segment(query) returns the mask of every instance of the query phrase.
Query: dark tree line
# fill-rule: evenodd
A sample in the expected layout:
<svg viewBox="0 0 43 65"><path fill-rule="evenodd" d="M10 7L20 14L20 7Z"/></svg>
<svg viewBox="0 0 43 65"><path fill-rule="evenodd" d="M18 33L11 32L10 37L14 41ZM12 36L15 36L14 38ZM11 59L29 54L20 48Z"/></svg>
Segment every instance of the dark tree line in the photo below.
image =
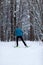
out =
<svg viewBox="0 0 43 65"><path fill-rule="evenodd" d="M24 34L24 39L33 40L43 40L43 0L0 0L0 40L3 41L10 41L11 39L11 41L15 40L14 31L16 27L16 24L17 26L19 22L19 25L25 33Z"/></svg>

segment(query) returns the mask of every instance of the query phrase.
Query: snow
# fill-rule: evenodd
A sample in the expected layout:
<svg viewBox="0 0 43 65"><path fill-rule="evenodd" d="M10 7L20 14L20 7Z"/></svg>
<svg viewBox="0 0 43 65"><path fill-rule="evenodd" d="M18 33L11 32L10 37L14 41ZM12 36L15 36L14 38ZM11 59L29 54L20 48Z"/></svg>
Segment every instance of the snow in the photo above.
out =
<svg viewBox="0 0 43 65"><path fill-rule="evenodd" d="M35 42L31 41L26 41L25 40L26 44L30 47L26 48L25 47L22 42L23 41L19 41L19 47L18 48L14 48L15 45L16 47L16 42L15 41L9 42L1 42L0 40L0 65L43 65L43 43L40 41L33 41Z"/></svg>

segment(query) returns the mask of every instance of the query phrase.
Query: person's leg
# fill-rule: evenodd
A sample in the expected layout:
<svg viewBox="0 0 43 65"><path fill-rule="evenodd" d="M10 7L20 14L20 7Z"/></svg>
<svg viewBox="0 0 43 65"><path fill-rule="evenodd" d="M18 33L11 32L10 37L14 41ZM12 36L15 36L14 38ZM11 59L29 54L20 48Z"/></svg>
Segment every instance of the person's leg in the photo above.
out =
<svg viewBox="0 0 43 65"><path fill-rule="evenodd" d="M20 37L21 39L26 47L27 47L27 46L22 37L21 35Z"/></svg>
<svg viewBox="0 0 43 65"><path fill-rule="evenodd" d="M17 43L16 47L18 47L18 37L16 37L16 43Z"/></svg>

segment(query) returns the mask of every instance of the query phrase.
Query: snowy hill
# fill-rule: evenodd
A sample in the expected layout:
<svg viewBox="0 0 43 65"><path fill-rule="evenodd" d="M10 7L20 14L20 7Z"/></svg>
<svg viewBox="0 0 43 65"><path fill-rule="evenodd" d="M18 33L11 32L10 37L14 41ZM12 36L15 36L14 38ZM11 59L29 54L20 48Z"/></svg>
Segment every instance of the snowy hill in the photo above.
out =
<svg viewBox="0 0 43 65"><path fill-rule="evenodd" d="M33 41L29 42L31 41L26 41L26 42L29 47L27 48L26 49L21 41L19 41L19 47L18 48L14 48L15 45L16 47L16 42L12 41L14 42L0 42L0 65L43 65L43 43L40 41L38 41L34 42L36 41L32 42Z"/></svg>

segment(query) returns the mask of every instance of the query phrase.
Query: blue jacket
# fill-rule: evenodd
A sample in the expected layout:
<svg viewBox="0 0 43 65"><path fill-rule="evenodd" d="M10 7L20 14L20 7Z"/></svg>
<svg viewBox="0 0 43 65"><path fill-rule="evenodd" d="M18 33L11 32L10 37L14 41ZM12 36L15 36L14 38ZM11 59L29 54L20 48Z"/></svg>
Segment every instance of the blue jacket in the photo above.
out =
<svg viewBox="0 0 43 65"><path fill-rule="evenodd" d="M15 31L15 35L18 36L23 36L23 32L20 28L16 28Z"/></svg>

